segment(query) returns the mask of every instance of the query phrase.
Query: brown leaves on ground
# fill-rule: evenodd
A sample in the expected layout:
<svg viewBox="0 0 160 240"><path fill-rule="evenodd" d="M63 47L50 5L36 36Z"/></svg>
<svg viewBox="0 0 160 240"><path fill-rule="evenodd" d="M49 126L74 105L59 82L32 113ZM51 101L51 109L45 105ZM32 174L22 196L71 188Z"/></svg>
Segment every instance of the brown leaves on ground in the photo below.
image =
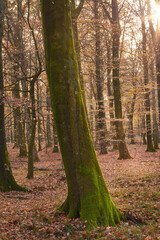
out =
<svg viewBox="0 0 160 240"><path fill-rule="evenodd" d="M160 238L160 150L153 153L145 152L145 147L141 145L131 145L129 148L132 159L126 160L118 160L118 151L110 151L105 155L98 156L107 185L115 203L121 210L130 214L133 218L142 220L142 224L137 224L132 221L125 222L115 228L110 227L98 228L91 232L85 231L85 224L78 219L69 219L63 214L56 211L57 207L64 201L67 193L65 176L60 153L52 153L52 149L45 149L39 153L40 161L35 163L34 181L26 179L27 171L27 158L18 158L18 150L9 146L10 159L14 175L18 183L33 192L14 192L0 193L0 239L24 239L70 239L128 239L143 239L147 240L151 239L155 240Z"/></svg>

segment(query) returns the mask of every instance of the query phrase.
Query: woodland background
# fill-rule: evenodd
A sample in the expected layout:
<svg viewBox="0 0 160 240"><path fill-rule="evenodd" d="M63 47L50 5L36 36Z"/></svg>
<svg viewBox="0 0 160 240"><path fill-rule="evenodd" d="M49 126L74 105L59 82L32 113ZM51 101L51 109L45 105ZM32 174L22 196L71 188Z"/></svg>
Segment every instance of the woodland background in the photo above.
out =
<svg viewBox="0 0 160 240"><path fill-rule="evenodd" d="M159 185L160 181L159 166L160 154L159 149L160 131L160 20L156 11L155 2L148 0L119 1L115 4L110 4L113 2L88 0L75 3L72 9L82 3L83 7L77 16L73 14L73 27L82 92L86 100L89 124L93 141L104 175L114 199L123 211L131 211L133 218L130 222L124 223L114 230L110 227L89 232L84 230L85 224L76 220L70 220L55 211L58 205L64 198L66 189L65 178L56 131L54 123L45 66L45 58L42 29L40 3L36 1L18 0L14 1L8 0L5 12L2 48L4 84L5 124L6 139L13 171L15 178L20 184L33 191L33 193L20 193L12 192L0 194L2 204L0 209L2 217L0 224L1 234L1 239L84 239L160 239L159 213L160 205ZM122 123L128 153L127 157L121 157L118 147L120 139L116 127L116 122ZM116 90L121 93L120 101L122 105L121 113L116 113ZM119 86L114 85L114 73L119 80ZM35 160L33 168L32 156ZM31 181L27 179L33 179L33 173L36 177ZM119 156L123 160L117 160Z"/></svg>

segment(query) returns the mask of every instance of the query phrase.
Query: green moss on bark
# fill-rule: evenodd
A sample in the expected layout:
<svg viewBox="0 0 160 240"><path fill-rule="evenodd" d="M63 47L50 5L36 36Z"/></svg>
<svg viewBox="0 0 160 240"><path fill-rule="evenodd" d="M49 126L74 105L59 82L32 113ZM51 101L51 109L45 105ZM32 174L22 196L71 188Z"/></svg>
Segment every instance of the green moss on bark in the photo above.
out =
<svg viewBox="0 0 160 240"><path fill-rule="evenodd" d="M14 190L19 191L27 191L27 190L19 185L18 185L13 176L11 168L9 159L7 150L6 148L5 155L5 161L3 170L1 169L3 172L3 174L0 170L0 191L5 192Z"/></svg>
<svg viewBox="0 0 160 240"><path fill-rule="evenodd" d="M0 1L0 191L20 190L25 190L25 189L19 186L16 182L12 174L11 168L8 155L6 144L5 135L5 131L4 112L4 89L3 76L2 57L2 46L3 26L3 22L5 7L5 1Z"/></svg>
<svg viewBox="0 0 160 240"><path fill-rule="evenodd" d="M54 5L52 0L41 0L44 35L46 55L47 72L52 103L55 124L64 165L67 180L68 194L66 200L58 210L65 211L68 215L68 217L74 218L79 217L86 222L87 227L90 228L102 225L111 225L115 226L123 217L122 213L116 208L111 199L109 194L100 168L98 162L91 138L83 99L81 93L81 89L79 81L78 67L74 48L70 9L69 0L54 0Z"/></svg>

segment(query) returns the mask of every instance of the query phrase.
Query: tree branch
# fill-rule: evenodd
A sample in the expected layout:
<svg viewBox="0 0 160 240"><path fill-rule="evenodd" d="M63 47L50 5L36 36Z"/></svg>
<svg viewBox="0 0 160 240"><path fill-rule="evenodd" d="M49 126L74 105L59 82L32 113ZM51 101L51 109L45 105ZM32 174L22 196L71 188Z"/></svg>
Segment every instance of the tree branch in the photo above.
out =
<svg viewBox="0 0 160 240"><path fill-rule="evenodd" d="M102 7L103 5L103 9L105 13L107 18L109 19L110 23L112 23L112 18L110 14L104 5L103 3Z"/></svg>
<svg viewBox="0 0 160 240"><path fill-rule="evenodd" d="M74 19L77 19L80 14L81 11L83 7L85 0L80 0L79 4L77 8L75 8L75 0L71 0L71 6L73 6L72 11L72 15Z"/></svg>
<svg viewBox="0 0 160 240"><path fill-rule="evenodd" d="M28 0L28 12L27 19L28 25L31 31L32 36L35 46L36 53L39 65L39 69L40 68L38 72L41 71L42 71L42 65L39 52L38 47L37 41L35 36L33 27L31 26L30 19L30 0Z"/></svg>
<svg viewBox="0 0 160 240"><path fill-rule="evenodd" d="M148 6L147 11L148 17L149 27L152 38L153 43L155 44L156 42L156 32L153 26L153 23L151 17L151 7L150 0L147 0L147 8Z"/></svg>

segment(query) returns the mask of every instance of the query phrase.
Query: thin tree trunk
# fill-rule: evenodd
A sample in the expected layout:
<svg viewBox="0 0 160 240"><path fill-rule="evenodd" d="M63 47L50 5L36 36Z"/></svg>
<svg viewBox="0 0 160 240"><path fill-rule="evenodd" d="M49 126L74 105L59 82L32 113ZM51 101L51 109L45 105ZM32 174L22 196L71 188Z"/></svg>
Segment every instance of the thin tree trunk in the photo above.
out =
<svg viewBox="0 0 160 240"><path fill-rule="evenodd" d="M50 147L52 146L51 137L51 130L50 117L50 113L51 105L49 93L49 89L47 86L46 92L47 96L46 97L47 113L47 121L46 125L47 133L47 138L46 147Z"/></svg>
<svg viewBox="0 0 160 240"><path fill-rule="evenodd" d="M94 0L94 8L95 26L95 75L96 81L95 79L97 92L96 99L97 108L96 119L96 128L99 146L100 146L100 154L106 154L107 152L107 147L106 149L107 144L106 139L106 132L107 130L105 117L104 100L103 90L104 82L101 71L102 71L102 62L101 55L100 36L100 28L99 17L98 6L99 8L98 0Z"/></svg>
<svg viewBox="0 0 160 240"><path fill-rule="evenodd" d="M141 5L141 0L139 0L140 7L141 13L141 19L142 35L142 39L143 57L143 67L144 75L145 93L145 104L146 116L146 120L147 138L147 149L146 151L152 152L156 151L153 145L152 140L152 133L151 124L150 107L150 91L148 87L147 86L149 82L148 70L148 66L147 51L147 44L146 33L146 29L144 19L144 10L142 6Z"/></svg>
<svg viewBox="0 0 160 240"><path fill-rule="evenodd" d="M34 84L37 79L36 78L32 80L30 84L30 91L31 107L31 130L29 142L28 149L28 169L27 178L29 179L33 179L33 175L34 173L33 168L34 163L33 154L35 142L36 125L36 116L35 103L34 88Z"/></svg>
<svg viewBox="0 0 160 240"><path fill-rule="evenodd" d="M53 148L53 153L55 153L59 152L58 144L58 140L56 131L55 126L53 119L52 118L53 124L52 123L53 129L53 145L54 143Z"/></svg>
<svg viewBox="0 0 160 240"><path fill-rule="evenodd" d="M159 126L160 124L160 21L158 18L157 22L156 31L154 28L151 16L151 0L147 0L148 10L148 18L150 31L152 38L153 46L155 54L156 68L156 73L157 85L157 89L158 105L158 114Z"/></svg>
<svg viewBox="0 0 160 240"><path fill-rule="evenodd" d="M41 143L42 139L42 135L41 122L40 116L41 110L41 89L39 85L39 83L37 80L37 107L38 123L38 152L42 150Z"/></svg>
<svg viewBox="0 0 160 240"><path fill-rule="evenodd" d="M125 139L125 135L123 127L122 111L121 92L120 87L119 70L120 60L119 55L119 51L120 31L120 27L119 18L118 5L117 0L112 0L112 56L113 76L113 86L114 94L115 114L115 122L117 138L118 142L119 154L119 159L127 159L131 158L130 154L129 154Z"/></svg>
<svg viewBox="0 0 160 240"><path fill-rule="evenodd" d="M131 144L135 144L134 135L133 119L134 113L134 109L136 97L136 95L134 92L132 101L131 105L131 109L129 115L129 119L130 129L131 143Z"/></svg>
<svg viewBox="0 0 160 240"><path fill-rule="evenodd" d="M112 67L111 50L111 41L107 41L107 86L109 102L109 107L110 123L110 130L112 135L113 145L113 149L116 150L118 149L118 146L117 142L115 129L114 114L114 99L112 86L111 75L112 71Z"/></svg>
<svg viewBox="0 0 160 240"><path fill-rule="evenodd" d="M145 118L145 114L143 114L142 117L142 135L143 145L146 145L147 144L146 137L146 125Z"/></svg>
<svg viewBox="0 0 160 240"><path fill-rule="evenodd" d="M151 72L152 86L152 102L151 100L152 111L153 127L153 139L154 147L155 149L159 149L158 143L159 141L159 135L158 128L157 119L156 104L156 93L155 89L156 85L156 81L154 73L154 61L152 61L150 67Z"/></svg>
<svg viewBox="0 0 160 240"><path fill-rule="evenodd" d="M159 126L160 124L160 20L158 21L157 32L157 37L156 52L156 67L157 83L157 88L158 102L159 118Z"/></svg>

